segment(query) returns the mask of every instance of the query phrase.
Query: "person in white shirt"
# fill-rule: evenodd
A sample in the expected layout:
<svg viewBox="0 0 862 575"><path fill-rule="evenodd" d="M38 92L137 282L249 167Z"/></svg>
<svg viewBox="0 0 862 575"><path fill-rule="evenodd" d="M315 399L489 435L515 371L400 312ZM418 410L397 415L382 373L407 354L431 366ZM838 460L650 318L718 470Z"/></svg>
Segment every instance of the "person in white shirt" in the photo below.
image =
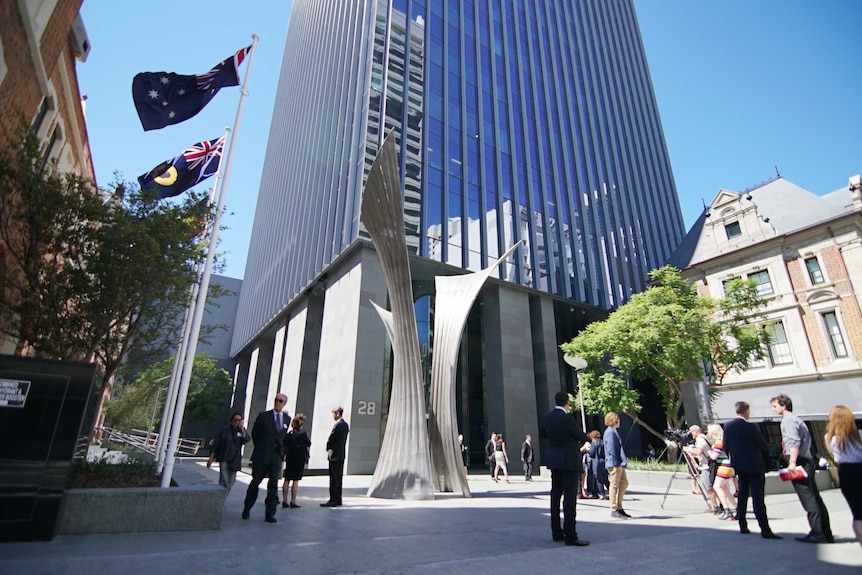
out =
<svg viewBox="0 0 862 575"><path fill-rule="evenodd" d="M862 545L862 440L855 422L855 414L847 407L840 404L831 409L827 423L827 431L825 437L825 443L833 459L837 465L840 488L851 510L853 517L853 528L858 542Z"/></svg>

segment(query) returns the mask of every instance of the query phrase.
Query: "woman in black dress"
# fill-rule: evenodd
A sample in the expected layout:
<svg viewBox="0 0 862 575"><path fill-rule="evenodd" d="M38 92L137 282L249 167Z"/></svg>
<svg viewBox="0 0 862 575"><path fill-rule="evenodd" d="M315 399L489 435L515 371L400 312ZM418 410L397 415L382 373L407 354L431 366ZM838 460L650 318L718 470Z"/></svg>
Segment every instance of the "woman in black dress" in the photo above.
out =
<svg viewBox="0 0 862 575"><path fill-rule="evenodd" d="M300 507L296 502L299 482L303 476L305 466L309 458L309 448L311 443L307 434L302 428L306 420L305 414L297 413L291 421L291 428L284 438L286 468L284 474L282 507L298 508ZM288 493L290 485L290 500L288 503Z"/></svg>

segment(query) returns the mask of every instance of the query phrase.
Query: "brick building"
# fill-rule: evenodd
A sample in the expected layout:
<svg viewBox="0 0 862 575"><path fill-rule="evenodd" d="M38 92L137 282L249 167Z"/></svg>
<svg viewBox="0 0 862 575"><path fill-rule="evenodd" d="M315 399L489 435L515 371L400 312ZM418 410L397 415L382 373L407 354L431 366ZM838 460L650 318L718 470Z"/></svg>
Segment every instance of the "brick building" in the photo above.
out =
<svg viewBox="0 0 862 575"><path fill-rule="evenodd" d="M83 0L5 0L0 3L0 147L16 142L15 136L22 120L40 139L43 166L55 166L59 172L73 172L95 181L95 175L87 133L84 107L77 80L76 61L85 62L90 49L89 40L79 12ZM14 351L14 342L0 338L0 354ZM5 273L6 253L0 241L0 276Z"/></svg>
<svg viewBox="0 0 862 575"><path fill-rule="evenodd" d="M79 12L83 0L19 0L0 3L0 100L3 112L0 116L0 141L7 143L23 117L43 142L43 155L45 162L56 161L59 171L73 171L83 176L95 179L88 138L83 107L76 74L76 60L84 62L91 48Z"/></svg>
<svg viewBox="0 0 862 575"><path fill-rule="evenodd" d="M779 177L743 192L721 189L687 235L670 262L705 295L723 297L725 282L735 278L755 280L758 292L766 301L762 326L771 336L766 358L743 372L727 374L720 392L713 400L706 417L720 422L735 418L734 403L742 399L751 404L752 421L770 422L774 418L769 399L782 392L793 398L794 412L811 424L816 436L822 437L825 420L832 405L843 404L862 417L862 310L859 303L862 292L862 186L859 175L851 177L847 186L820 197ZM778 433L776 425L764 425L767 434Z"/></svg>

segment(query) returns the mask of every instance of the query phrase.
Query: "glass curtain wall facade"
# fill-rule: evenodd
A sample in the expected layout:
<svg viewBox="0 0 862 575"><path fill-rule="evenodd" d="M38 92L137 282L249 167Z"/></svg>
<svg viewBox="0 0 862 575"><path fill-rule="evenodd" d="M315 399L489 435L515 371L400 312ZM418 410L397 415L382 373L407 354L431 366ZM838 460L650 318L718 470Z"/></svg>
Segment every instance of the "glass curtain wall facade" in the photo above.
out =
<svg viewBox="0 0 862 575"><path fill-rule="evenodd" d="M648 270L663 264L683 237L684 227L632 0L294 0L232 347L235 354L255 338L353 242L363 234L359 220L360 193L377 149L391 129L399 135L404 191L405 231L412 254L473 271L487 267L516 240L525 244L497 273L503 280L606 309L617 307L644 288Z"/></svg>

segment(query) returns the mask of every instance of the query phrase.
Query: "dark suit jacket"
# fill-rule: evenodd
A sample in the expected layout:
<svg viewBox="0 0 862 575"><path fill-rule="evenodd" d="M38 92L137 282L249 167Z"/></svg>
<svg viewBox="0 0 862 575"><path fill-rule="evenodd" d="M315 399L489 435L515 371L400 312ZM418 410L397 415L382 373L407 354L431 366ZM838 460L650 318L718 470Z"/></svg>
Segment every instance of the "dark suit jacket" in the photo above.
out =
<svg viewBox="0 0 862 575"><path fill-rule="evenodd" d="M254 449L250 460L257 465L265 465L278 464L282 462L284 454L283 439L289 428L291 418L286 411L282 411L282 423L284 427L280 430L276 429L275 414L274 410L259 412L252 429L252 438L254 442Z"/></svg>
<svg viewBox="0 0 862 575"><path fill-rule="evenodd" d="M485 445L485 449L486 459L489 460L491 459L494 453L495 449L495 442L489 439Z"/></svg>
<svg viewBox="0 0 862 575"><path fill-rule="evenodd" d="M737 472L760 474L766 473L768 466L768 445L755 425L738 416L724 425L723 447L726 453L730 456L731 464Z"/></svg>
<svg viewBox="0 0 862 575"><path fill-rule="evenodd" d="M288 468L295 467L300 467L309 461L309 449L311 442L309 437L304 429L289 431L284 437L285 460L288 464Z"/></svg>
<svg viewBox="0 0 862 575"><path fill-rule="evenodd" d="M544 416L540 425L539 433L540 437L548 439L548 448L545 452L546 467L553 470L576 471L582 471L582 455L579 450L581 445L589 440L585 433L579 428L573 416L560 409L555 408Z"/></svg>
<svg viewBox="0 0 862 575"><path fill-rule="evenodd" d="M533 460L533 449L530 443L525 441L522 445L521 454L521 458L524 462L531 463Z"/></svg>
<svg viewBox="0 0 862 575"><path fill-rule="evenodd" d="M326 444L327 451L333 451L329 459L332 461L344 460L346 456L346 443L349 431L349 426L343 418L336 421L331 432Z"/></svg>

